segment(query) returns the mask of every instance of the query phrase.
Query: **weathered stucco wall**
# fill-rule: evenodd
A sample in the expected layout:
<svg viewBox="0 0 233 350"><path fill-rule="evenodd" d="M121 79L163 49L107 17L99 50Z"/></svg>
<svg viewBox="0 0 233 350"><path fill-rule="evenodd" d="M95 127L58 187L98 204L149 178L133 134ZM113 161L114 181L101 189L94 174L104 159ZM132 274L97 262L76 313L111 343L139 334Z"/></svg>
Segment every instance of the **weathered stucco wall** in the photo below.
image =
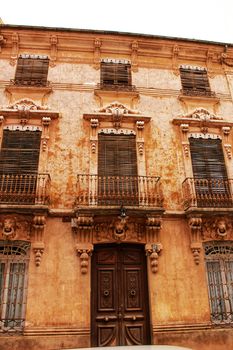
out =
<svg viewBox="0 0 233 350"><path fill-rule="evenodd" d="M114 35L109 35L101 47L102 53L93 47L94 35L72 33L68 43L69 34L54 33L61 36L56 55L49 45L51 32L45 33L23 32L16 56L24 52L49 54L53 59L53 65L49 68L48 79L50 85L47 90L24 88L12 88L10 81L14 76L16 65L12 65L12 30L9 28L8 40L0 55L0 106L6 107L22 98L35 100L39 105L48 105L51 110L59 113L59 117L51 120L49 127L49 137L46 151L41 151L39 170L49 173L51 177L51 196L48 208L32 208L30 212L22 211L23 215L38 215L37 210L45 210L44 249L40 266L36 266L32 249L29 269L25 332L25 336L8 338L0 336L0 348L4 350L41 349L49 350L63 348L89 346L91 329L91 253L88 259L88 273L82 274L80 256L75 246L82 235L73 229L71 219L79 218L79 208L75 208L77 174L96 174L97 164L98 142L96 152L92 152L90 139L91 129L89 120L82 117L105 107L106 101L123 103L128 110L136 112L146 120L143 131L144 143L143 155L138 162L139 174L144 173L148 176L160 176L162 192L164 201L162 210L155 215L160 216L161 222L156 228L162 248L158 258L158 271L153 273L148 256L148 273L150 317L153 342L163 344L167 343L188 346L198 350L230 350L232 346L232 331L225 329L211 329L209 301L203 249L200 249L200 262L196 265L190 246L190 234L189 216L184 212L182 190L182 183L191 171L190 159L184 155L180 126L173 123L173 119L186 114L198 107L203 107L212 113L233 123L233 79L232 72L225 72L217 58L224 48L208 45L201 48L194 43L187 47L181 42L180 57L174 56L174 42L160 43L148 41L148 51L138 52L136 61L131 51L132 38L125 38L116 44ZM99 60L102 56L131 59L134 64L132 74L132 82L136 87L135 95L128 93L112 92L102 96L96 89L100 79ZM177 68L182 63L206 67L206 48L214 51L214 57L210 67L211 73L209 77L211 89L217 93L216 99L197 99L181 100L180 95L181 83ZM146 228L142 233L141 241L132 230L132 221L128 233L131 238L124 242L146 244ZM99 128L112 128L112 119L104 120L103 116ZM7 116L4 125L20 123L20 118ZM125 120L123 127L138 131L133 121ZM14 210L21 213L20 208L4 208L3 212L14 216ZM229 174L231 174L232 159L225 154ZM41 120L30 118L28 124L41 125ZM92 248L98 240L91 231L90 237ZM41 46L37 51L32 42L41 40ZM110 212L106 216L119 217L118 210ZM103 212L97 220L105 220ZM230 145L233 141L231 133L228 139ZM217 133L215 129L208 128L210 132ZM105 243L113 241L111 236ZM92 216L90 209L86 216ZM149 214L143 214L147 219Z"/></svg>

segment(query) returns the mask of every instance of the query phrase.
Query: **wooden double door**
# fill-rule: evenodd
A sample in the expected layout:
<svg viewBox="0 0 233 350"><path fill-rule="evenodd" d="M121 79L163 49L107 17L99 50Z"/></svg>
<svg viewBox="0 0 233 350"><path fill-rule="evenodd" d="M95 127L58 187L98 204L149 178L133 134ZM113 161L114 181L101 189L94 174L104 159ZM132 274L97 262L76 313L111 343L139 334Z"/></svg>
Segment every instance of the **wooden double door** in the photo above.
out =
<svg viewBox="0 0 233 350"><path fill-rule="evenodd" d="M115 244L117 245L95 246L92 262L92 313L91 317L92 321L92 346L138 345L145 344L150 344L150 329L148 299L148 290L147 275L145 251L143 246L137 245Z"/></svg>

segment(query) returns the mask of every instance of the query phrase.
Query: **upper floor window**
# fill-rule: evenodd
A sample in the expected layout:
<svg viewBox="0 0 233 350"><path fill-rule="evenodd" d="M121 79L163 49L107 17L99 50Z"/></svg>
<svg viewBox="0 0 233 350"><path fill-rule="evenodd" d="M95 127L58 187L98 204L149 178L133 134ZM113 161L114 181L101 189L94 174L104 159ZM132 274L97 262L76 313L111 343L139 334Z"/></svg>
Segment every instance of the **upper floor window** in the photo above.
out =
<svg viewBox="0 0 233 350"><path fill-rule="evenodd" d="M3 131L3 137L0 154L0 202L13 203L35 203L36 188L38 185L38 178L37 174L38 168L40 149L41 131L36 127L31 127L30 130L25 130L21 127L16 127L16 130L12 125L12 128L8 127Z"/></svg>
<svg viewBox="0 0 233 350"><path fill-rule="evenodd" d="M228 207L232 205L232 198L230 190L230 186L227 174L221 139L199 138L190 137L189 139L191 156L195 189L197 201L197 205L200 207Z"/></svg>
<svg viewBox="0 0 233 350"><path fill-rule="evenodd" d="M47 86L47 77L48 73L49 61L48 57L43 55L29 55L25 54L19 56L17 64L15 77L14 82L15 85L38 86Z"/></svg>
<svg viewBox="0 0 233 350"><path fill-rule="evenodd" d="M209 81L207 71L205 68L190 66L189 66L184 65L180 66L180 73L182 88L182 92L184 95L197 96L210 96L208 97L215 96L215 95L211 90L209 83Z"/></svg>
<svg viewBox="0 0 233 350"><path fill-rule="evenodd" d="M233 246L232 242L224 242L214 241L205 243L205 253L207 274L209 294L211 311L211 318L214 323L228 323L233 322Z"/></svg>
<svg viewBox="0 0 233 350"><path fill-rule="evenodd" d="M21 331L24 325L27 283L26 279L28 267L29 259L30 243L23 241L0 241L0 330L5 332L9 331Z"/></svg>
<svg viewBox="0 0 233 350"><path fill-rule="evenodd" d="M103 59L101 62L100 82L101 88L118 89L132 89L131 68L129 61L125 60L124 60Z"/></svg>
<svg viewBox="0 0 233 350"><path fill-rule="evenodd" d="M134 135L99 134L98 161L98 204L127 205L138 204L138 186L137 167L136 144L136 136Z"/></svg>

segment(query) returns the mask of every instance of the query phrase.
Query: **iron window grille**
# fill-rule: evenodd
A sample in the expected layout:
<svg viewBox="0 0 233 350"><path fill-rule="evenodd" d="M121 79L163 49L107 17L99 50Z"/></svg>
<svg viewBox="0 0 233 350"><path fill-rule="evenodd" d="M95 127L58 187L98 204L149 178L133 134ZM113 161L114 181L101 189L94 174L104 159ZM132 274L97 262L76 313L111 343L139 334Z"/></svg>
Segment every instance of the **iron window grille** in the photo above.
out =
<svg viewBox="0 0 233 350"><path fill-rule="evenodd" d="M113 90L126 90L131 90L135 87L132 86L131 69L131 65L129 61L123 60L116 60L106 59L101 61L100 72L100 88L104 89Z"/></svg>
<svg viewBox="0 0 233 350"><path fill-rule="evenodd" d="M47 86L47 77L48 73L49 61L48 56L38 55L20 55L18 59L15 76L13 83L20 86Z"/></svg>
<svg viewBox="0 0 233 350"><path fill-rule="evenodd" d="M180 67L180 73L182 88L182 92L184 95L193 96L199 96L214 97L215 93L211 91L207 71L205 68L188 66L184 65Z"/></svg>
<svg viewBox="0 0 233 350"><path fill-rule="evenodd" d="M0 241L0 316L1 314L0 323L0 332L21 332L23 329L25 321L25 311L27 288L27 282L28 268L30 249L30 243L25 241Z"/></svg>
<svg viewBox="0 0 233 350"><path fill-rule="evenodd" d="M211 312L211 319L213 323L218 324L228 324L233 322L233 242L229 241L222 242L216 241L211 242L204 243L207 276L209 296Z"/></svg>

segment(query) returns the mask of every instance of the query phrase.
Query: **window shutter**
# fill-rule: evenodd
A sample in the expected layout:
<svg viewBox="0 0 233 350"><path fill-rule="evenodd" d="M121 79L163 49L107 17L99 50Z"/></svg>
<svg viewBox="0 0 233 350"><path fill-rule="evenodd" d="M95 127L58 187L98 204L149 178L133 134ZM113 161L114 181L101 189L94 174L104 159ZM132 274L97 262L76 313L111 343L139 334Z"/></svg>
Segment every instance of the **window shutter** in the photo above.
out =
<svg viewBox="0 0 233 350"><path fill-rule="evenodd" d="M0 154L0 173L3 174L15 174L13 173L21 174L36 173L38 169L39 156L40 150L40 145L41 131L34 131L4 130L3 135L2 147Z"/></svg>
<svg viewBox="0 0 233 350"><path fill-rule="evenodd" d="M182 68L181 66L180 71L181 81L182 87L184 92L190 92L194 91L201 94L211 94L211 91L208 78L207 72L205 69L199 70L201 69L194 69Z"/></svg>
<svg viewBox="0 0 233 350"><path fill-rule="evenodd" d="M136 141L134 135L101 135L100 133L99 137L98 148L99 148L98 157L98 175L103 176L137 176L136 146Z"/></svg>
<svg viewBox="0 0 233 350"><path fill-rule="evenodd" d="M47 82L48 69L49 65L49 59L47 58L25 58L19 57L15 76L15 82L16 84L25 85L40 85L45 86Z"/></svg>
<svg viewBox="0 0 233 350"><path fill-rule="evenodd" d="M189 140L190 144L190 148L192 161L193 172L194 178L211 179L223 179L227 180L227 174L225 164L224 155L222 149L222 143L220 139L216 139L190 138Z"/></svg>
<svg viewBox="0 0 233 350"><path fill-rule="evenodd" d="M130 64L109 62L101 62L101 78L100 76L101 85L116 85L127 86L131 86L131 66Z"/></svg>

